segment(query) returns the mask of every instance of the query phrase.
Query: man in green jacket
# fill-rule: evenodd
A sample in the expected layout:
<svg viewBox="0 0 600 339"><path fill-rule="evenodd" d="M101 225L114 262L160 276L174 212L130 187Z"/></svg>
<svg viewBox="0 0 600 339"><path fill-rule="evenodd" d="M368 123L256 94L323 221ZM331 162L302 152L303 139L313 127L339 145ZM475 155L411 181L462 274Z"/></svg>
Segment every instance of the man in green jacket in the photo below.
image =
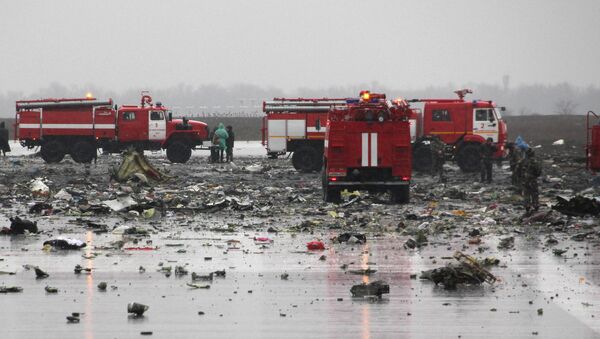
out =
<svg viewBox="0 0 600 339"><path fill-rule="evenodd" d="M220 161L221 163L224 162L224 153L227 148L227 143L228 135L227 131L226 131L223 123L219 123L217 130L215 131L215 135L214 137L218 139L216 143L219 147L219 151Z"/></svg>

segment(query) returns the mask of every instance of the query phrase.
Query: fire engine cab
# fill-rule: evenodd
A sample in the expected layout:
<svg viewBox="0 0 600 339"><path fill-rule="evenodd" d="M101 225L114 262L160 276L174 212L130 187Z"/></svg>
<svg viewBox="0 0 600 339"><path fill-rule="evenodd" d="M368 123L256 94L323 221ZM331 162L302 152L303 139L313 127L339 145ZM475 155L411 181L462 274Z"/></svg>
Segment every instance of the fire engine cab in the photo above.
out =
<svg viewBox="0 0 600 339"><path fill-rule="evenodd" d="M322 177L323 197L326 202L339 202L342 189L356 190L361 189L376 191L389 191L392 202L405 203L409 201L409 186L412 170L410 126L408 119L412 112L407 102L402 100L387 101L385 94L378 94L362 91L359 99L348 99L343 107L334 107L330 110L326 131Z"/></svg>
<svg viewBox="0 0 600 339"><path fill-rule="evenodd" d="M58 163L69 153L75 162L90 163L96 156L98 148L102 148L104 152L116 153L133 146L137 151L166 149L167 157L171 162L184 163L190 158L192 150L208 139L208 129L205 123L183 119L172 119L172 113L160 103L153 104L150 96L142 94L141 105L125 105L118 108L114 105L112 99L102 101L91 98L27 100L16 102L16 115L15 132L16 138L25 147L31 148L41 146L41 156L48 163Z"/></svg>
<svg viewBox="0 0 600 339"><path fill-rule="evenodd" d="M600 119L593 111L588 111L587 116L587 123L586 146L586 157L587 161L586 163L587 169L591 171L596 172L600 171ZM595 124L591 125L591 121L592 116L596 119L594 120Z"/></svg>
<svg viewBox="0 0 600 339"><path fill-rule="evenodd" d="M480 161L480 146L490 137L498 146L498 150L494 156L499 159L503 159L505 152L505 145L507 138L507 126L501 115L503 107L499 108L494 102L478 100L468 101L464 99L466 94L473 93L469 88L455 91L459 99L418 99L408 100L412 103L422 103L422 107L416 107L418 113L413 113L411 123L416 124L413 149L413 157L415 170L426 171L431 168L432 160L430 145L431 138L438 138L447 145L447 154L449 158L455 160L460 168L466 172L479 171Z"/></svg>
<svg viewBox="0 0 600 339"><path fill-rule="evenodd" d="M346 99L336 98L317 98L313 99L297 98L274 98L273 100L263 102L263 111L267 115L263 118L262 143L267 149L267 153L270 158L274 158L292 151L292 164L297 170L305 172L320 171L322 166L323 148L326 129L327 114L332 107L346 107Z"/></svg>

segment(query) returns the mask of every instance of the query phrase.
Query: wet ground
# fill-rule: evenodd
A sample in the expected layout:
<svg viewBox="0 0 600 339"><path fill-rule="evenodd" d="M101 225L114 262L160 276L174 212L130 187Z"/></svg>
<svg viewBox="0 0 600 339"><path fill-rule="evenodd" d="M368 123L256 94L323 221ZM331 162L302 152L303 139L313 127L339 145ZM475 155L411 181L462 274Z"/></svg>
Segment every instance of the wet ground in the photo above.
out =
<svg viewBox="0 0 600 339"><path fill-rule="evenodd" d="M240 146L235 166L208 165L199 154L187 165L169 165L160 154L148 155L151 162L168 171L176 179L150 188L133 183L121 184L108 181L108 169L121 161L118 156L100 157L98 164L87 168L67 162L47 166L38 158L17 155L0 164L4 188L0 226L9 226L8 216L18 215L38 222L40 235L0 236L0 271L15 275L0 274L0 286L22 286L21 293L0 294L0 332L2 338L136 338L146 331L159 338L221 337L274 338L288 337L365 338L596 338L600 336L600 243L597 217L567 218L554 212L540 222L526 223L520 220L523 210L516 196L507 187L508 171L496 168L496 183L487 188L448 164L449 184L441 185L427 175L415 175L411 204L400 206L387 204L387 197L362 194L357 200L341 206L321 203L319 174L297 174L285 159L270 161L259 156L256 145ZM494 257L501 261L489 270L498 277L498 282L448 290L417 277L421 271L446 265L456 250L481 258ZM148 219L125 212L97 215L66 207L81 204L81 196L90 201L110 199L127 193L140 203L163 201L155 216ZM542 202L551 205L555 194L589 189L592 178L580 171L561 178L560 174L573 162L546 162ZM54 208L50 215L28 214L28 208L39 199L28 194L27 181L45 173L53 194L63 188L82 193L69 201L47 198ZM388 282L391 290L380 300L350 297L351 285L377 280ZM85 249L66 251L42 251L42 242L60 235L86 241ZM345 231L367 233L367 244L334 243L331 238ZM224 269L227 276L194 283L211 288L190 288L191 273L205 274ZM402 245L420 229L426 231L429 245L407 250ZM134 301L150 306L144 317L127 316L127 303ZM147 236L114 234L113 227L136 226L149 231ZM160 267L184 265L189 274L165 276ZM106 224L110 232L96 234L80 220ZM51 276L40 280L22 265L37 265ZM306 242L322 239L327 248L323 251L306 251ZM499 240L512 235L516 238L513 249L498 249ZM481 229L481 244L468 244L468 231ZM72 325L65 320L73 312L81 312L80 322ZM583 241L572 241L570 236L582 232L593 232ZM378 271L368 276L349 273L367 267ZM90 273L74 274L73 269L77 265L92 269ZM254 242L255 237L269 237L273 242L266 244ZM226 197L238 199L224 207L217 203ZM555 247L568 250L561 257L553 254ZM58 294L46 293L45 286L57 287ZM96 287L101 281L109 285L105 292ZM547 244L549 235L557 239L557 244Z"/></svg>

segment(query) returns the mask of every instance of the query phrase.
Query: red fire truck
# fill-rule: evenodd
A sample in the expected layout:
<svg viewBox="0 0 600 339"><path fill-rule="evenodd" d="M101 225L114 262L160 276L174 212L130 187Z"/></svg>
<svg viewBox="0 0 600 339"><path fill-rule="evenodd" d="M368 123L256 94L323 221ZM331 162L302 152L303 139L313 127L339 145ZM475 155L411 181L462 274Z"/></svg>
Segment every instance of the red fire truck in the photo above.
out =
<svg viewBox="0 0 600 339"><path fill-rule="evenodd" d="M297 170L305 172L320 171L322 166L323 148L326 129L327 114L332 107L345 107L347 99L335 98L318 98L313 99L295 98L274 98L273 100L263 102L263 110L266 114L263 119L262 138L263 145L266 146L268 156L274 158L292 151L292 164Z"/></svg>
<svg viewBox="0 0 600 339"><path fill-rule="evenodd" d="M458 99L413 99L408 101L419 107L412 108L409 118L411 137L413 143L415 170L430 170L432 158L429 146L431 138L438 137L448 146L447 155L450 160L455 160L463 171L474 171L479 169L479 145L490 137L499 145L496 156L499 160L504 156L507 137L507 127L501 116L502 107L498 107L491 101L465 101L464 96L472 91L468 89L457 90ZM288 99L283 97L263 102L263 110L266 114L263 120L263 142L270 157L276 157L293 151L292 161L296 169L303 171L319 171L321 164L321 155L323 151L323 141L326 131L324 124L327 118L327 112L332 108L345 108L346 99L336 98L307 99L303 98Z"/></svg>
<svg viewBox="0 0 600 339"><path fill-rule="evenodd" d="M600 171L600 119L593 111L588 111L587 116L587 123L586 146L586 158L587 160L586 165L587 169L596 172ZM597 123L590 125L592 115Z"/></svg>
<svg viewBox="0 0 600 339"><path fill-rule="evenodd" d="M364 189L378 191L390 191L392 202L404 203L409 201L409 186L412 170L411 140L409 118L412 111L405 100L386 101L385 94L378 94L361 91L359 99L348 99L345 107L335 107L330 110L327 126L324 153L324 164L322 173L323 199L328 202L336 202L340 200L340 194L343 189Z"/></svg>
<svg viewBox="0 0 600 339"><path fill-rule="evenodd" d="M505 107L497 107L494 102L477 100L469 101L464 99L465 95L472 92L469 88L455 91L459 99L418 99L408 100L412 103L424 103L420 113L416 114L416 131L413 149L414 166L416 170L430 170L432 160L430 146L430 138L439 138L448 146L447 153L449 158L455 160L460 168L466 172L479 171L480 161L480 145L490 138L498 145L498 150L494 156L499 159L503 159L505 152L505 145L507 138L507 126L501 115Z"/></svg>
<svg viewBox="0 0 600 339"><path fill-rule="evenodd" d="M206 123L184 119L172 119L172 113L159 102L153 104L150 96L143 94L140 106L126 105L117 108L111 99L103 101L92 98L26 100L16 102L16 112L15 135L22 145L29 148L41 146L41 156L48 163L58 163L69 153L75 162L90 163L96 156L98 147L105 152L116 153L133 146L137 151L166 149L167 157L171 162L184 163L190 158L192 149L197 148L204 140L208 140L208 129Z"/></svg>

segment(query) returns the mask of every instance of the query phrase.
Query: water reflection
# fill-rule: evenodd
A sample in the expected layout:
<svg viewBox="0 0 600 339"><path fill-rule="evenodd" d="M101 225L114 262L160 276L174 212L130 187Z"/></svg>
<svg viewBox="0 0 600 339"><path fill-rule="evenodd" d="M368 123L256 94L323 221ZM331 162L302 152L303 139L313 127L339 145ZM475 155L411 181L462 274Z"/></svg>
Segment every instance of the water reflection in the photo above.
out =
<svg viewBox="0 0 600 339"><path fill-rule="evenodd" d="M85 326L84 333L86 339L94 339L93 318L93 300L94 290L93 267L92 253L93 243L93 231L87 231L86 236L86 244L87 244L85 252L86 262L86 267L92 270L90 272L86 277L86 287L87 291L86 296L85 313L84 317L85 321Z"/></svg>
<svg viewBox="0 0 600 339"><path fill-rule="evenodd" d="M371 339L370 332L370 304L364 303L362 306L362 339ZM369 245L365 243L362 249L361 260L361 269L369 269L368 261L369 263ZM368 284L370 280L368 275L363 275L362 279L363 283Z"/></svg>

